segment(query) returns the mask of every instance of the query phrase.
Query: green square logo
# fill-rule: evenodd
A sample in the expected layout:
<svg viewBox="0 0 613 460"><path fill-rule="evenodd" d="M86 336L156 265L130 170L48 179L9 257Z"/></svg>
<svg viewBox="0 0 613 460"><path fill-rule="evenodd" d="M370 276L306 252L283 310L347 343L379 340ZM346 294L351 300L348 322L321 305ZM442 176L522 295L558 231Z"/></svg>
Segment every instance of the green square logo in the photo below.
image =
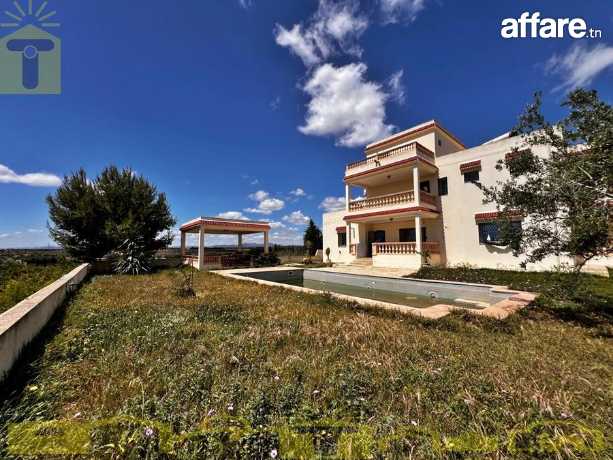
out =
<svg viewBox="0 0 613 460"><path fill-rule="evenodd" d="M18 2L13 2L18 11L14 13L8 11L4 13L15 22L0 23L1 28L18 28L17 30L5 36L0 39L0 94L61 94L61 40L42 28L49 27L58 27L60 23L44 22L56 13L43 14L47 1L34 13L32 0L28 0L27 13ZM31 24L24 25L27 21Z"/></svg>

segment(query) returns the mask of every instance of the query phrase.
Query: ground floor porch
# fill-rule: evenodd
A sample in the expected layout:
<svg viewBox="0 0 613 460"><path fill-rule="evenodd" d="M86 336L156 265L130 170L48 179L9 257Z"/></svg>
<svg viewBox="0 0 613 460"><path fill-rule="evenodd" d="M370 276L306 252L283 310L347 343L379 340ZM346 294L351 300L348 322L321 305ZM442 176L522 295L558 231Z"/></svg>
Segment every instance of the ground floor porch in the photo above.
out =
<svg viewBox="0 0 613 460"><path fill-rule="evenodd" d="M337 231L340 235L345 231L345 236L340 236L338 240L345 240L347 251L347 262L355 264L369 264L372 260L372 266L413 270L417 270L424 265L441 265L443 261L442 234L437 214L430 213L396 217L366 221L348 221L344 227L340 226Z"/></svg>

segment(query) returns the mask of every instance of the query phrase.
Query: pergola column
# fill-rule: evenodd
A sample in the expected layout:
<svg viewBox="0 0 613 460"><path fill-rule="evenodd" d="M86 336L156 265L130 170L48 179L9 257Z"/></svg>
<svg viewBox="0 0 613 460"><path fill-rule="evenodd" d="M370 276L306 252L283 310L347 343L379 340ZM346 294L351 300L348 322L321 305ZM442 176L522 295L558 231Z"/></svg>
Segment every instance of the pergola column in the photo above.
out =
<svg viewBox="0 0 613 460"><path fill-rule="evenodd" d="M348 220L346 223L346 242L348 254L352 253L351 252L352 239L351 238L351 225ZM349 184L345 184L345 209L348 214L349 210L349 207L351 199L351 187Z"/></svg>
<svg viewBox="0 0 613 460"><path fill-rule="evenodd" d="M264 233L264 253L267 254L269 253L269 233L270 232L266 231Z"/></svg>
<svg viewBox="0 0 613 460"><path fill-rule="evenodd" d="M184 258L186 254L186 233L182 231L181 232L181 247L180 245L181 251L181 257Z"/></svg>
<svg viewBox="0 0 613 460"><path fill-rule="evenodd" d="M198 269L201 270L204 268L204 253L205 233L205 229L204 224L201 224L199 228L199 234L198 257Z"/></svg>
<svg viewBox="0 0 613 460"><path fill-rule="evenodd" d="M243 236L240 232L238 235L238 249L241 250L243 246Z"/></svg>

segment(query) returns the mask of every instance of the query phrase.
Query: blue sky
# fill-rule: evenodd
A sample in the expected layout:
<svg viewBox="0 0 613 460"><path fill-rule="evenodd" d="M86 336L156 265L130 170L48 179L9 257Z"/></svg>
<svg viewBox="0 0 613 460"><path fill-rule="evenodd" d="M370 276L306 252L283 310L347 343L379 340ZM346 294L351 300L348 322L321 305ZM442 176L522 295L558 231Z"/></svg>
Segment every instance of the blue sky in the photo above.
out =
<svg viewBox="0 0 613 460"><path fill-rule="evenodd" d="M96 1L50 0L47 9L56 11L61 27L52 31L63 40L63 94L56 96L1 96L2 144L0 151L0 247L30 247L50 244L46 229L47 218L46 195L53 192L58 179L82 166L93 177L107 164L131 167L151 180L167 194L178 223L200 215L242 216L274 221L273 241L284 243L300 240L307 215L320 224L322 211L341 205L343 166L363 156L363 145L384 135L435 118L471 147L509 130L535 90L544 91L546 115L554 120L561 115L559 104L566 90L578 85L597 89L606 101L613 99L613 10L607 1L506 1L460 2L448 0L295 1L269 0ZM583 17L589 26L602 30L602 39L502 39L499 32L502 19L538 10L543 17ZM16 10L11 0L0 0L0 12Z"/></svg>

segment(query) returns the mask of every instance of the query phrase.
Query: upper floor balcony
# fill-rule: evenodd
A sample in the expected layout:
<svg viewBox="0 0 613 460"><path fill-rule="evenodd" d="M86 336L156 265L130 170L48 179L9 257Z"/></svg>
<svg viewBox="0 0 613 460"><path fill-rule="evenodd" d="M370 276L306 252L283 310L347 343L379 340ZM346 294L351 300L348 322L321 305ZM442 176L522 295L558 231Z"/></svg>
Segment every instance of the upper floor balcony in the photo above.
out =
<svg viewBox="0 0 613 460"><path fill-rule="evenodd" d="M348 217L374 212L383 214L387 211L391 212L418 207L428 209L434 211L438 211L438 206L436 197L424 191L419 191L419 202L415 198L415 193L412 189L401 192L365 198L357 199L349 201L348 208L349 212Z"/></svg>
<svg viewBox="0 0 613 460"><path fill-rule="evenodd" d="M429 165L435 169L434 162L434 154L429 150L417 142L412 143L392 148L386 151L370 156L363 160L348 164L345 173L345 180L349 180L357 177L373 174L387 170L396 166L400 166L415 160L419 160Z"/></svg>

